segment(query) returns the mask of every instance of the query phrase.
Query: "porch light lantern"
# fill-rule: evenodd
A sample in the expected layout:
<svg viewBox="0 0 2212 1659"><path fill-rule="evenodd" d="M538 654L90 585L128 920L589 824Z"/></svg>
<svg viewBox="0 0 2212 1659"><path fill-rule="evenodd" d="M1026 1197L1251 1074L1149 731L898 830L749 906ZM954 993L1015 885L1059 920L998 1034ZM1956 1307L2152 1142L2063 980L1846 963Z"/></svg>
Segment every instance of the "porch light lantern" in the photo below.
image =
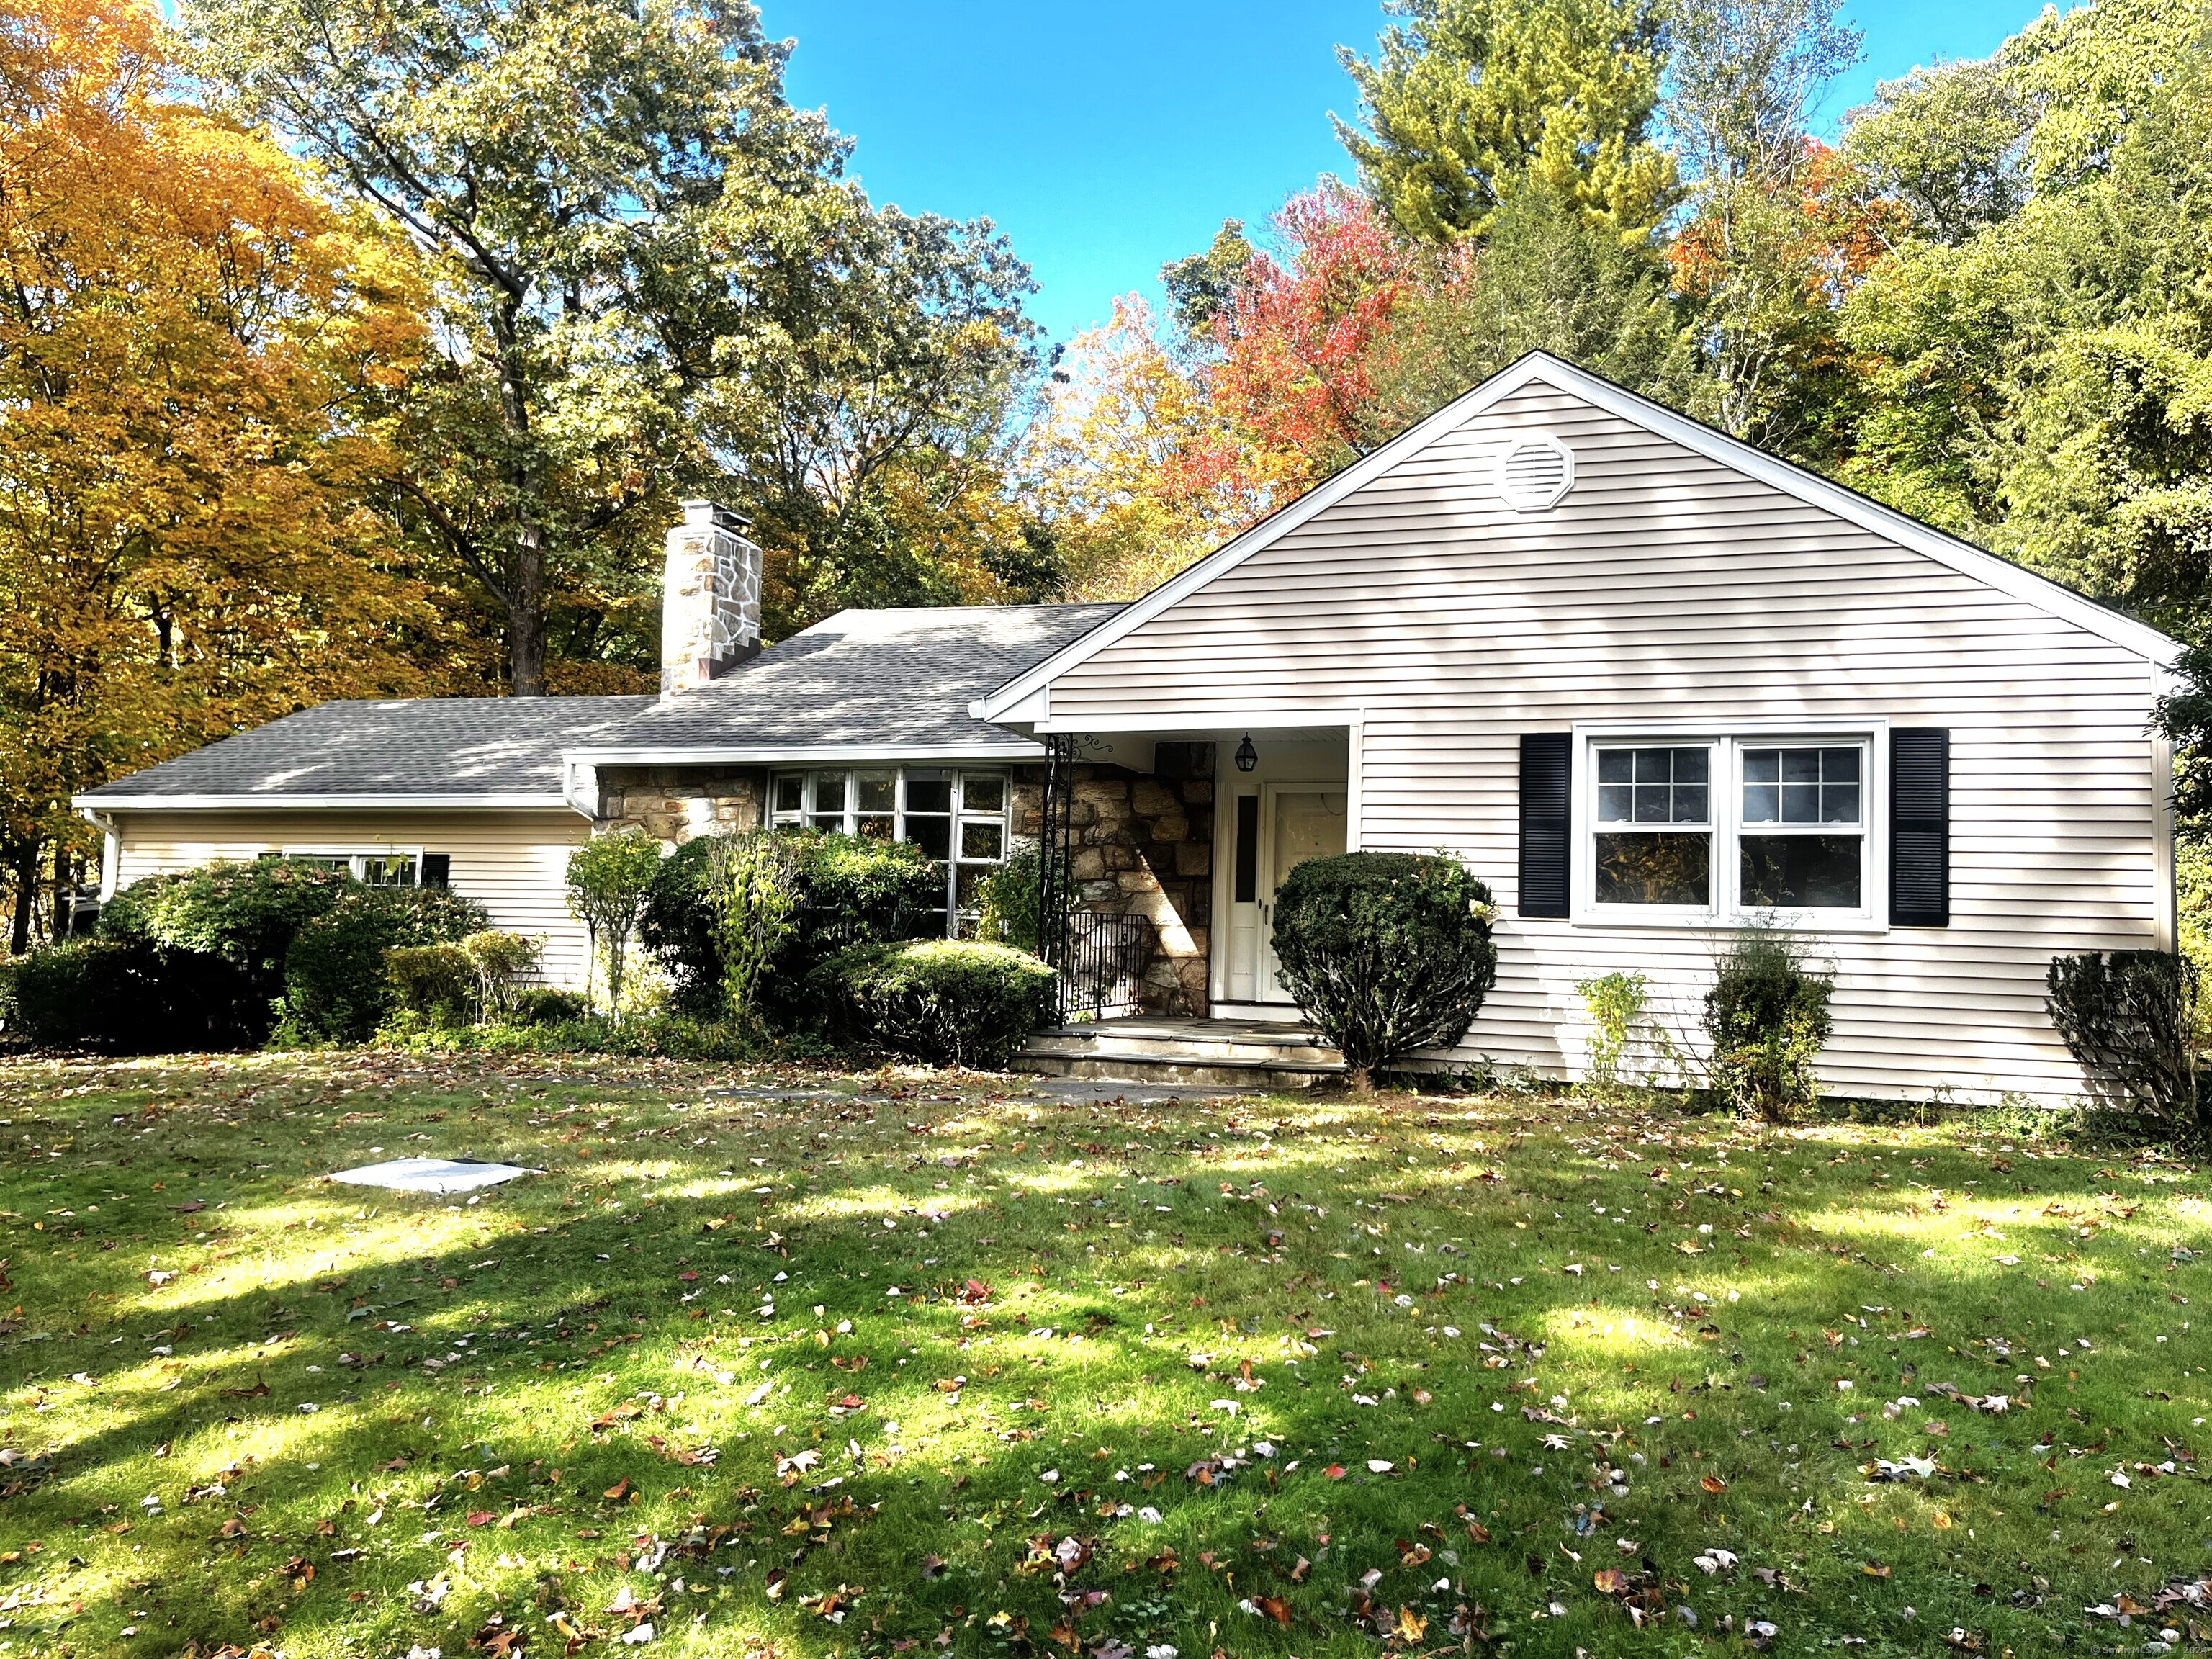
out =
<svg viewBox="0 0 2212 1659"><path fill-rule="evenodd" d="M1255 769L1259 756L1249 732L1243 738L1234 755L1235 764L1239 771L1249 774Z"/></svg>

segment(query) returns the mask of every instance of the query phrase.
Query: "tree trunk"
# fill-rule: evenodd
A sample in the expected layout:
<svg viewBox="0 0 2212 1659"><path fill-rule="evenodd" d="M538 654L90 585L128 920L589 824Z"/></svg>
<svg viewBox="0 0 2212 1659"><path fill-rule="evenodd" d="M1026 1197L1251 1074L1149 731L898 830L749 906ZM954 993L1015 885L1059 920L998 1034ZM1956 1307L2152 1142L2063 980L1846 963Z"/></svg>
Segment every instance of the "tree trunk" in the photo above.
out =
<svg viewBox="0 0 2212 1659"><path fill-rule="evenodd" d="M509 691L514 697L545 696L546 631L544 611L546 580L545 532L538 500L544 475L532 457L526 365L518 332L519 295L495 307L491 324L500 357L500 396L502 419L515 459L509 471L517 503L507 594Z"/></svg>
<svg viewBox="0 0 2212 1659"><path fill-rule="evenodd" d="M546 632L544 610L544 554L543 533L535 523L526 520L519 527L507 608L507 623L510 696L520 697L545 696Z"/></svg>
<svg viewBox="0 0 2212 1659"><path fill-rule="evenodd" d="M27 853L19 854L12 872L15 880L10 942L11 955L21 956L29 951L40 867L39 848L33 845Z"/></svg>

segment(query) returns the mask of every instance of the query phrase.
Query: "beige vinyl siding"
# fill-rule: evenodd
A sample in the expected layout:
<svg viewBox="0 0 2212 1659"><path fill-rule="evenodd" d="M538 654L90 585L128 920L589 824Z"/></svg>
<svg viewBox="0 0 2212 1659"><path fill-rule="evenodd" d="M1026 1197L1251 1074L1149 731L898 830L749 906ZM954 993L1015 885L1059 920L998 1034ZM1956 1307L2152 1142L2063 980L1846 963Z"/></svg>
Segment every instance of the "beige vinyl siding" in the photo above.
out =
<svg viewBox="0 0 2212 1659"><path fill-rule="evenodd" d="M1498 983L1459 1054L1561 1074L1585 1064L1587 1029L1575 982L1616 969L1644 973L1677 1035L1693 1035L1719 933L1516 917L1518 737L1595 722L1872 720L1951 731L1951 927L1818 936L1838 973L1835 1036L1820 1069L1838 1092L1919 1098L2069 1095L2082 1081L2043 1012L2043 973L2054 952L2160 944L2162 867L2148 719L2156 690L2150 663L2076 625L1576 398L1539 384L1522 387L1062 674L1049 687L1051 720L1064 728L1155 726L1186 708L1233 714L1337 708L1362 720L1358 818L1368 848L1458 850L1494 888L1504 910ZM1577 483L1555 510L1516 514L1497 498L1491 469L1507 441L1553 433L1576 450ZM1585 800L1577 800L1577 862L1589 860ZM1870 860L1887 858L1887 824L1875 823Z"/></svg>
<svg viewBox="0 0 2212 1659"><path fill-rule="evenodd" d="M217 858L245 859L289 848L414 848L450 856L450 888L483 906L494 927L545 939L543 975L549 983L581 988L586 963L586 935L565 906L563 876L568 853L586 837L590 826L582 817L568 810L504 808L466 811L125 811L114 814L122 833L117 881L123 886L146 875L186 869Z"/></svg>

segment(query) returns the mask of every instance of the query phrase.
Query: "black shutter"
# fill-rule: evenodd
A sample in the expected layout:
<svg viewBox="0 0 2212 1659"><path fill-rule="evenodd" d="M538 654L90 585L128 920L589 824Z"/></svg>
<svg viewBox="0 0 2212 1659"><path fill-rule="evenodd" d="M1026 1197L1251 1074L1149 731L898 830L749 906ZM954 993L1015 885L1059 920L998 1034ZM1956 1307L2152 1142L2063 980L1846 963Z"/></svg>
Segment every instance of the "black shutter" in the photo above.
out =
<svg viewBox="0 0 2212 1659"><path fill-rule="evenodd" d="M426 888L445 889L449 886L450 855L440 852L422 854L420 875L420 884Z"/></svg>
<svg viewBox="0 0 2212 1659"><path fill-rule="evenodd" d="M1518 915L1534 918L1566 918L1570 913L1571 848L1571 735L1565 733L1527 733L1521 737Z"/></svg>
<svg viewBox="0 0 2212 1659"><path fill-rule="evenodd" d="M1903 728L1890 732L1890 922L1899 927L1947 927L1948 923L1948 731L1942 728Z"/></svg>

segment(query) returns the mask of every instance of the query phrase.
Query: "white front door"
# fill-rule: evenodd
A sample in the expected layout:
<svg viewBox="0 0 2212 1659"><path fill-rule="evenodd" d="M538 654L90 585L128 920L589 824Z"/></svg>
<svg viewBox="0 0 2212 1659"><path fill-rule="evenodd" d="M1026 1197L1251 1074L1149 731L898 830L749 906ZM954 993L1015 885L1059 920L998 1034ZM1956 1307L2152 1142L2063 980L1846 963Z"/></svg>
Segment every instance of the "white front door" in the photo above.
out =
<svg viewBox="0 0 2212 1659"><path fill-rule="evenodd" d="M1231 1000L1287 1004L1292 1000L1280 984L1272 938L1274 894L1293 866L1309 859L1341 854L1346 849L1346 792L1312 783L1263 784L1258 790L1255 860L1259 879L1250 887L1249 901L1231 902Z"/></svg>

